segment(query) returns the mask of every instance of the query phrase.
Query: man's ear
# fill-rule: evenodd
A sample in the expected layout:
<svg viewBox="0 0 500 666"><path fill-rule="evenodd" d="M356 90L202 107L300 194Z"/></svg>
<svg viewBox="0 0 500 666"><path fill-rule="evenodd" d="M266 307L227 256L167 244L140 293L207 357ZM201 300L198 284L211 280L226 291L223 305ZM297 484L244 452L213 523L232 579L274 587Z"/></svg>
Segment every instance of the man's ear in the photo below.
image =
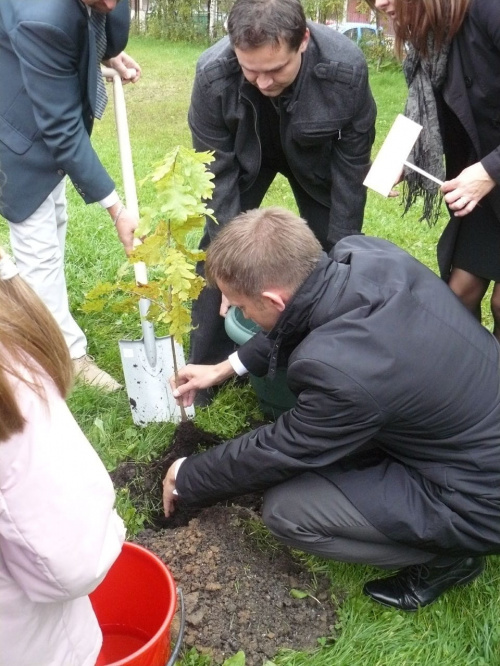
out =
<svg viewBox="0 0 500 666"><path fill-rule="evenodd" d="M283 312L289 299L288 295L283 290L276 290L266 291L261 294L262 298L270 305L275 308L279 312Z"/></svg>
<svg viewBox="0 0 500 666"><path fill-rule="evenodd" d="M306 30L302 41L299 47L299 53L303 53L307 48L309 41L310 37L310 33L309 28L306 28Z"/></svg>

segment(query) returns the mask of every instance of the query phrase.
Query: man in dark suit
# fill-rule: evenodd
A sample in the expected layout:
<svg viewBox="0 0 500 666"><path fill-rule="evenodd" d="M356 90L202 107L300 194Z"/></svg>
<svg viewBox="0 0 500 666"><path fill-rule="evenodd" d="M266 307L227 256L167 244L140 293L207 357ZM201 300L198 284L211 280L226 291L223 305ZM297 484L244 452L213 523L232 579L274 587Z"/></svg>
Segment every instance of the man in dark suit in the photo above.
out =
<svg viewBox="0 0 500 666"><path fill-rule="evenodd" d="M83 332L70 314L64 272L64 246L67 223L65 176L69 177L86 203L99 202L107 211L127 252L132 249L133 234L138 222L121 203L113 182L92 147L90 137L95 117L100 117L105 106L106 96L99 68L101 60L118 70L124 80L136 82L140 75L140 66L123 51L128 39L129 25L129 4L124 0L3 0L0 4L0 69L2 73L2 91L0 97L0 166L3 176L0 212L9 223L12 249L20 272L47 305L61 328L73 359L76 374L84 381L106 390L115 390L120 385L97 366L87 354L87 342Z"/></svg>
<svg viewBox="0 0 500 666"><path fill-rule="evenodd" d="M500 346L490 332L483 328L441 279L404 251L385 240L357 235L340 240L328 257L304 221L281 209L264 209L242 214L222 230L207 251L207 277L220 288L230 302L264 329L237 351L239 361L255 375L273 375L278 364L286 365L288 386L297 397L296 406L271 423L207 451L173 463L164 482L164 505L167 516L173 510L175 495L189 504L201 504L264 489L263 519L273 533L289 546L336 560L371 564L386 568L402 568L396 575L366 583L364 592L380 603L411 612L434 601L448 588L469 582L481 573L484 555L500 552ZM175 397L191 404L196 390L227 379L239 365L231 358L214 366L187 365L172 382Z"/></svg>

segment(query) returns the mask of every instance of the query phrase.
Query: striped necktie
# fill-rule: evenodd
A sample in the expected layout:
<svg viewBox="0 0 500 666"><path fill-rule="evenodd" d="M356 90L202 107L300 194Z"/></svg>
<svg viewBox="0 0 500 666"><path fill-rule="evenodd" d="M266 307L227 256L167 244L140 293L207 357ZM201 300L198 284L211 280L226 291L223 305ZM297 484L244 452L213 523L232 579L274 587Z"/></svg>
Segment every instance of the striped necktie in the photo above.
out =
<svg viewBox="0 0 500 666"><path fill-rule="evenodd" d="M97 60L97 89L95 115L98 119L102 118L108 100L106 90L101 71L101 62L105 54L107 45L105 28L106 24L106 15L93 10L91 10L90 20L93 26L96 44Z"/></svg>

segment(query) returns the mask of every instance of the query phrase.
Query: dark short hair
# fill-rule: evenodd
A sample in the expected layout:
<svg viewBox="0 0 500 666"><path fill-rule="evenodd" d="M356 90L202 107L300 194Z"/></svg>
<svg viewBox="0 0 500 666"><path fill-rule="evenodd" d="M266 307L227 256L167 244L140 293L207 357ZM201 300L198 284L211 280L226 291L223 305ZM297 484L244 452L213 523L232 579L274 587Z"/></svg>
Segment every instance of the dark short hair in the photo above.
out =
<svg viewBox="0 0 500 666"><path fill-rule="evenodd" d="M232 46L242 50L247 50L270 44L277 47L284 41L291 50L297 51L302 43L307 27L305 14L300 0L236 0L230 12L228 20L228 32L230 40Z"/></svg>

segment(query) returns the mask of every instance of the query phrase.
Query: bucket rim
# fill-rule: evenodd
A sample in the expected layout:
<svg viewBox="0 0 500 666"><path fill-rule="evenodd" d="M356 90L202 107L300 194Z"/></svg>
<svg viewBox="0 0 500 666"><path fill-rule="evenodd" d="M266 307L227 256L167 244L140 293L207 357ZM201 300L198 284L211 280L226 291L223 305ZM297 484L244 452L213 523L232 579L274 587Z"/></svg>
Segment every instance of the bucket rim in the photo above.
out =
<svg viewBox="0 0 500 666"><path fill-rule="evenodd" d="M120 555L125 551L133 553L145 555L150 560L156 563L164 574L173 602L169 604L167 615L159 628L151 638L140 648L126 657L106 665L107 666L126 666L130 663L132 659L136 659L146 652L154 643L158 641L159 637L164 634L171 623L175 614L177 605L177 588L172 574L166 564L156 555L148 549L132 542L124 541Z"/></svg>

